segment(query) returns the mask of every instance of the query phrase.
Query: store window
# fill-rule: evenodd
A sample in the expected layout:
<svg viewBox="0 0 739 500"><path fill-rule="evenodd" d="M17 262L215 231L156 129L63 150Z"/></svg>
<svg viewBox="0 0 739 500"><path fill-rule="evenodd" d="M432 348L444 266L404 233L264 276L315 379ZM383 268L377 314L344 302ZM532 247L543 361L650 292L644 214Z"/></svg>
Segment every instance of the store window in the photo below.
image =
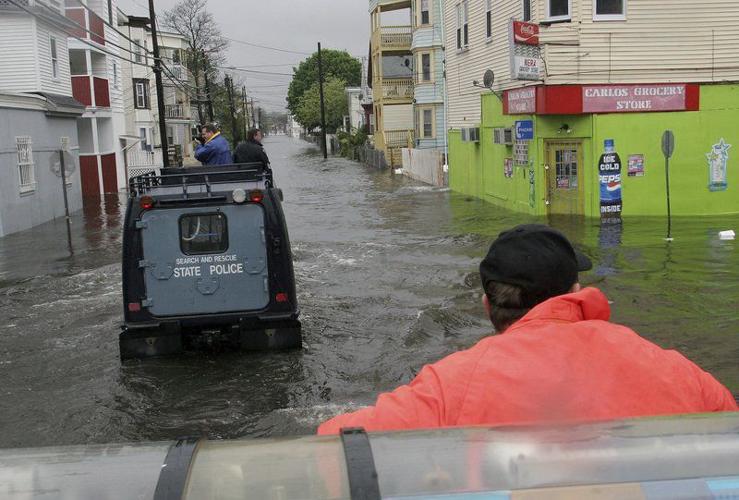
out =
<svg viewBox="0 0 739 500"><path fill-rule="evenodd" d="M594 7L593 20L624 20L626 17L626 0L594 0Z"/></svg>
<svg viewBox="0 0 739 500"><path fill-rule="evenodd" d="M492 0L486 0L486 38L488 42L492 40Z"/></svg>
<svg viewBox="0 0 739 500"><path fill-rule="evenodd" d="M457 5L457 28L456 32L457 40L457 50L466 50L469 46L469 34L468 11L468 1L465 0Z"/></svg>
<svg viewBox="0 0 739 500"><path fill-rule="evenodd" d="M571 0L547 0L546 4L547 8L547 20L552 21L571 20Z"/></svg>

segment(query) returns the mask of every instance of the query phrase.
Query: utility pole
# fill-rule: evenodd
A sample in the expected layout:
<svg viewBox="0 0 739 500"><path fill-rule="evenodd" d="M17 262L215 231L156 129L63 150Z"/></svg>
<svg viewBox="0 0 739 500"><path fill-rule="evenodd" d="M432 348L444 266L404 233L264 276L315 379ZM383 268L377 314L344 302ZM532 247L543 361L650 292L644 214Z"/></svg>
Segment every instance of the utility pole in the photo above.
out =
<svg viewBox="0 0 739 500"><path fill-rule="evenodd" d="M149 13L153 43L154 70L157 96L157 101L159 117L159 123L160 139L162 150L163 168L169 167L168 146L165 113L163 83L162 85L161 65L156 24L156 19L153 0L149 0Z"/></svg>
<svg viewBox="0 0 739 500"><path fill-rule="evenodd" d="M207 100L208 120L209 122L213 122L214 118L213 103L212 104L211 92L208 73L208 61L206 57L205 50L202 50L203 66L204 79L206 96Z"/></svg>
<svg viewBox="0 0 739 500"><path fill-rule="evenodd" d="M251 110L252 124L253 128L256 128L257 127L256 120L256 116L254 108L254 101L253 97L250 101L251 105Z"/></svg>
<svg viewBox="0 0 739 500"><path fill-rule="evenodd" d="M327 159L326 129L324 94L324 80L322 64L322 59L321 44L319 41L318 46L318 62L319 84L320 105L321 123L321 146L324 158Z"/></svg>
<svg viewBox="0 0 739 500"><path fill-rule="evenodd" d="M258 126L262 129L264 125L263 124L262 108L260 107L257 108L258 122ZM264 133L264 130L261 131Z"/></svg>
<svg viewBox="0 0 739 500"><path fill-rule="evenodd" d="M232 78L227 75L226 74L224 82L226 87L229 101L229 107L231 116L232 134L232 138L235 145L239 142L239 132L234 101L234 95L233 82Z"/></svg>
<svg viewBox="0 0 739 500"><path fill-rule="evenodd" d="M248 133L247 131L248 125L247 100L246 87L244 84L242 87L242 97L241 101L242 107L244 131L244 139L246 140Z"/></svg>

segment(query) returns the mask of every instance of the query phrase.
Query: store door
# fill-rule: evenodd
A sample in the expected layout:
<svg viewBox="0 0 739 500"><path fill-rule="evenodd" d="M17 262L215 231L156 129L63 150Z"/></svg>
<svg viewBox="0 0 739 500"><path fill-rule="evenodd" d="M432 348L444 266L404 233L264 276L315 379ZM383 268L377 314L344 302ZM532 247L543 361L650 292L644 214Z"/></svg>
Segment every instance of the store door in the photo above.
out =
<svg viewBox="0 0 739 500"><path fill-rule="evenodd" d="M558 214L577 215L582 215L584 203L582 176L582 142L578 141L547 141L545 145L546 151L546 162L545 166L547 181L547 214L552 215Z"/></svg>

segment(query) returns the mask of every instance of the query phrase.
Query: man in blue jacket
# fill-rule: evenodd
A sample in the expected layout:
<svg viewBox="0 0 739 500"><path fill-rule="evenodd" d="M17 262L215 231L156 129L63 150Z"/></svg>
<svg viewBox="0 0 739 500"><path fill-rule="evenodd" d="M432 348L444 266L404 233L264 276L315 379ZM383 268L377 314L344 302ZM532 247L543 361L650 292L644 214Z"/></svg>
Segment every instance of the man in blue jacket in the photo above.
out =
<svg viewBox="0 0 739 500"><path fill-rule="evenodd" d="M229 144L225 137L222 136L216 127L212 124L204 124L201 129L203 143L196 147L195 152L195 158L203 164L207 166L216 165L225 165L233 163Z"/></svg>

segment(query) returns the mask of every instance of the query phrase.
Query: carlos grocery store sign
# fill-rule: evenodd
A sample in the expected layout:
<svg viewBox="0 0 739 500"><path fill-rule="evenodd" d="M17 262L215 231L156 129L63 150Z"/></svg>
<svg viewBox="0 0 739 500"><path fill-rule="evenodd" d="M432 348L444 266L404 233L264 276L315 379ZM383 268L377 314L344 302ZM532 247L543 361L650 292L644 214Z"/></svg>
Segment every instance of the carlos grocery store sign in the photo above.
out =
<svg viewBox="0 0 739 500"><path fill-rule="evenodd" d="M650 84L648 85L621 85L599 86L583 86L582 93L582 112L588 113L671 111L680 111L686 109L686 84Z"/></svg>

